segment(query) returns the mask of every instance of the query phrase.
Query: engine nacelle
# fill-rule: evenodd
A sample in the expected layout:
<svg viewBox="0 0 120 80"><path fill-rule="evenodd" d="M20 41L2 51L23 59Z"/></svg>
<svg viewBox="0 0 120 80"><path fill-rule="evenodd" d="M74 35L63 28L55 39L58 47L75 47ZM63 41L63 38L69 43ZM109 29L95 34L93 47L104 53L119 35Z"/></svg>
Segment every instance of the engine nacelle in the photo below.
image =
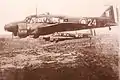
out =
<svg viewBox="0 0 120 80"><path fill-rule="evenodd" d="M26 30L19 30L18 28L18 33L17 34L20 38L24 38L28 36L28 31Z"/></svg>
<svg viewBox="0 0 120 80"><path fill-rule="evenodd" d="M20 38L24 38L28 36L28 31L26 23L21 23L19 24L18 25L18 30L17 34Z"/></svg>

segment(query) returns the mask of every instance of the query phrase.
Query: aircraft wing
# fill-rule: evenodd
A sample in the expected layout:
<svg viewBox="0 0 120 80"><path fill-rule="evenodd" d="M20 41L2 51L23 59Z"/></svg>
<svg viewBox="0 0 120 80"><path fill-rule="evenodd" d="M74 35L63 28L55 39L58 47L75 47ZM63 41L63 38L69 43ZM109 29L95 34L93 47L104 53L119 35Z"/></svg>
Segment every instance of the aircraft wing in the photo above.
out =
<svg viewBox="0 0 120 80"><path fill-rule="evenodd" d="M40 35L45 35L50 34L56 32L70 31L78 30L87 29L95 28L99 28L102 26L88 26L88 24L72 23L67 23L66 21L66 23L52 24L45 24L41 26L39 26L38 31L40 31ZM105 27L104 25L103 27Z"/></svg>

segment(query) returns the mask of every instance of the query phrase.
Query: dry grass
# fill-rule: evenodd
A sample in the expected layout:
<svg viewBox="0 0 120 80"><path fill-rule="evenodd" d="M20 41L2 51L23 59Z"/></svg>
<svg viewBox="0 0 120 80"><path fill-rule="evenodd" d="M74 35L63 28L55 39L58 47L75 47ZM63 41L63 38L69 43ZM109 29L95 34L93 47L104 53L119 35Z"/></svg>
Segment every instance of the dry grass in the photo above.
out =
<svg viewBox="0 0 120 80"><path fill-rule="evenodd" d="M45 42L44 41L40 39L34 40L29 38L25 39L15 39L13 40L5 38L1 38L0 41L0 67L3 68L7 68L12 66L12 67L16 68L20 67L24 69L24 76L23 80L40 80L38 79L45 80L89 80L118 80L118 51L119 51L118 47L119 47L118 43L117 38L110 35L100 35L102 36L94 37L91 41L88 39L81 39L62 41L57 43L53 43Z"/></svg>

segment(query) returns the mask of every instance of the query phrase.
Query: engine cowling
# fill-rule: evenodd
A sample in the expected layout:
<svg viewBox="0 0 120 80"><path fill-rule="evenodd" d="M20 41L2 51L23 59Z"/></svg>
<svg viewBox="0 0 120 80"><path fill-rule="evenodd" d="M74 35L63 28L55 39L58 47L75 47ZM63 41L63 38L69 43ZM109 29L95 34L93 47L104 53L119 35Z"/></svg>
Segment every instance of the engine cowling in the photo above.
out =
<svg viewBox="0 0 120 80"><path fill-rule="evenodd" d="M18 28L18 33L17 34L20 38L24 38L28 36L28 31L26 30L19 30Z"/></svg>
<svg viewBox="0 0 120 80"><path fill-rule="evenodd" d="M28 36L28 31L27 27L25 23L22 23L18 25L18 30L17 34L20 38L24 38Z"/></svg>

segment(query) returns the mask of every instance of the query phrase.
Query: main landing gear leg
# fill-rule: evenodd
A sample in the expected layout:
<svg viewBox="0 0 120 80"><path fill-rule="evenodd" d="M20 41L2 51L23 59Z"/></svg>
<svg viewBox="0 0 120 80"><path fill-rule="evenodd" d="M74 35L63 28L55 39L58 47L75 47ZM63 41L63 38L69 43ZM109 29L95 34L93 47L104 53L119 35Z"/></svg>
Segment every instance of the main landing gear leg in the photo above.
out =
<svg viewBox="0 0 120 80"><path fill-rule="evenodd" d="M92 44L92 40L93 32L91 28L90 30L90 36L91 34L90 38L90 42L89 43L91 48Z"/></svg>
<svg viewBox="0 0 120 80"><path fill-rule="evenodd" d="M94 36L96 36L96 32L94 28Z"/></svg>
<svg viewBox="0 0 120 80"><path fill-rule="evenodd" d="M94 28L93 30L91 29L90 29L90 33L92 36L96 36L96 32Z"/></svg>
<svg viewBox="0 0 120 80"><path fill-rule="evenodd" d="M91 36L90 39L90 43L93 43L91 42L92 36L96 36L96 32L94 28L93 30L91 29L90 28L90 32Z"/></svg>
<svg viewBox="0 0 120 80"><path fill-rule="evenodd" d="M90 34L93 36L93 32L91 28L90 30Z"/></svg>
<svg viewBox="0 0 120 80"><path fill-rule="evenodd" d="M14 38L14 34L12 32L12 40Z"/></svg>
<svg viewBox="0 0 120 80"><path fill-rule="evenodd" d="M109 31L111 31L111 27L109 25Z"/></svg>

